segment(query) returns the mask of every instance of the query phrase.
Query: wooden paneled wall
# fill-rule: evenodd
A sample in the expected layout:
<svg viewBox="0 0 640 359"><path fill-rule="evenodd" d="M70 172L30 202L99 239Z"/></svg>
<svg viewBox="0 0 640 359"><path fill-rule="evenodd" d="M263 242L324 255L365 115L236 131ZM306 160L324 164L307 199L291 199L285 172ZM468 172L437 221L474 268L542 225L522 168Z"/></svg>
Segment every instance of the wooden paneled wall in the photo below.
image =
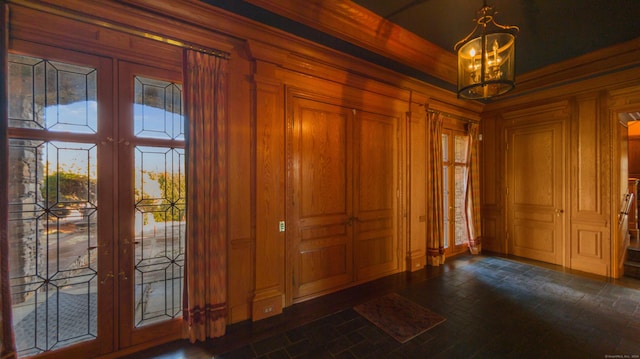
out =
<svg viewBox="0 0 640 359"><path fill-rule="evenodd" d="M640 136L629 136L629 146L628 150L629 160L629 176L631 177L640 178Z"/></svg>
<svg viewBox="0 0 640 359"><path fill-rule="evenodd" d="M434 204L425 202L429 184L425 180L426 108L476 120L481 118L482 196L482 240L484 250L507 253L505 173L505 118L524 118L550 104L563 103L561 113L566 122L566 169L563 250L562 258L564 266L615 277L620 274L614 263L621 250L616 241L617 204L623 180L620 169L616 112L628 109L640 110L639 90L640 69L624 66L626 61L636 62L637 50L629 51L617 47L609 64L620 71L600 76L594 66L588 67L588 77L566 84L564 80L577 78L575 71L563 77L567 64L542 73L539 78L525 75L526 84L511 95L487 105L457 99L455 94L272 28L248 20L198 1L132 0L109 2L95 0L41 1L9 1L35 16L48 12L89 24L98 30L81 33L64 33L48 22L32 21L24 36L46 32L69 40L69 46L80 46L90 39L98 44L85 47L83 51L99 53L118 51L110 44L122 41L118 33L132 23L149 35L162 36L198 46L217 48L230 53L229 132L228 315L230 323L276 315L293 302L290 242L292 233L280 230L279 222L288 220L287 207L290 184L287 179L294 163L289 161L288 95L294 91L311 93L318 102L336 103L394 121L397 145L394 156L392 228L393 246L371 256L350 259L360 264L394 257L395 262L376 270L364 270L347 285L354 285L383 275L422 268L425 264L426 209ZM445 79L451 78L450 64L429 63L429 68ZM593 62L606 69L606 55Z"/></svg>
<svg viewBox="0 0 640 359"><path fill-rule="evenodd" d="M483 206L482 211L484 249L501 253L513 253L509 247L509 210L507 196L515 194L507 193L506 172L506 162L510 149L505 146L507 129L511 122L520 118L528 121L549 120L553 113L541 113L539 109L560 104L557 115L565 118L567 129L564 147L560 150L566 153L566 178L564 182L563 200L566 205L558 215L564 218L561 266L606 276L617 277L622 275L620 264L624 247L624 235L618 227L619 207L627 188L626 158L626 126L620 123L618 113L640 109L638 98L638 83L640 79L640 69L632 68L618 73L608 74L538 91L527 95L516 96L487 105L483 114L481 132L483 136L482 149ZM521 158L522 165L527 166L526 159ZM531 151L537 151L536 146L532 145Z"/></svg>
<svg viewBox="0 0 640 359"><path fill-rule="evenodd" d="M40 33L69 40L68 46L108 56L111 50L134 61L136 54L125 51L128 46L152 46L144 53L154 59L153 41L144 37L160 37L198 46L220 49L229 53L229 155L228 258L228 323L234 323L248 319L257 320L281 313L284 307L292 304L292 237L297 234L279 228L282 220L288 226L287 206L292 192L289 181L293 164L290 149L290 93L302 93L320 103L332 103L354 111L360 127L369 126L384 142L379 149L374 138L363 132L349 140L353 146L370 146L366 156L381 150L391 152L385 159L385 171L390 173L382 183L370 181L376 169L367 165L371 160L352 170L361 177L357 194L363 211L367 205L371 211L350 220L361 235L354 239L353 276L345 285L322 289L301 299L306 299L407 269L418 270L425 265L426 195L429 184L424 180L426 108L432 108L476 120L481 116L482 104L458 100L455 94L235 15L198 1L128 0L117 2L70 0L61 5L52 0L41 1L17 0L10 2L17 16L47 17L51 14L80 24L91 31L64 32L65 27L46 21L23 22L24 26L14 30L12 41L36 37ZM164 57L159 52L158 61L163 62ZM379 193L382 184L386 193ZM170 65L180 69L180 63ZM132 37L134 42L122 41Z"/></svg>

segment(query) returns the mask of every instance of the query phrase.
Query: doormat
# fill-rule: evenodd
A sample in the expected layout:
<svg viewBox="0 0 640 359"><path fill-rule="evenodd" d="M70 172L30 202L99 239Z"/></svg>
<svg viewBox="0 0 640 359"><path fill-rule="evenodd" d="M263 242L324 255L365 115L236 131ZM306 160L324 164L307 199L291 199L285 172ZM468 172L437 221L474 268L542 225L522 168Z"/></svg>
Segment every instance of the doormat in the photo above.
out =
<svg viewBox="0 0 640 359"><path fill-rule="evenodd" d="M355 306L354 310L402 344L423 333L446 320L445 318L410 300L395 293L390 294Z"/></svg>

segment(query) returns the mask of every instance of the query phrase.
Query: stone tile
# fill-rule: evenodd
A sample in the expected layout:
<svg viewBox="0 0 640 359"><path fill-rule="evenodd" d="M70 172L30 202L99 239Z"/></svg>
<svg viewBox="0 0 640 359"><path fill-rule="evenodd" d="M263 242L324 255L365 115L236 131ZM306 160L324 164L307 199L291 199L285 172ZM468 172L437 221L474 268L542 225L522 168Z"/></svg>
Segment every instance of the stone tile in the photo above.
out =
<svg viewBox="0 0 640 359"><path fill-rule="evenodd" d="M315 348L311 344L308 339L305 339L289 345L285 348L288 354L293 358L301 357L310 352Z"/></svg>
<svg viewBox="0 0 640 359"><path fill-rule="evenodd" d="M257 357L251 345L247 345L235 350L226 353L223 355L219 357L222 359L238 359L255 358Z"/></svg>
<svg viewBox="0 0 640 359"><path fill-rule="evenodd" d="M278 335L262 340L252 344L254 350L257 356L261 356L275 351L283 349L289 342L286 335Z"/></svg>
<svg viewBox="0 0 640 359"><path fill-rule="evenodd" d="M360 316L351 320L341 324L335 327L340 334L345 335L358 330L368 325L372 325L366 319Z"/></svg>
<svg viewBox="0 0 640 359"><path fill-rule="evenodd" d="M281 349L278 350L270 353L269 352L268 357L270 359L290 359L290 357L286 351L287 350Z"/></svg>
<svg viewBox="0 0 640 359"><path fill-rule="evenodd" d="M346 351L354 345L350 340L346 337L341 336L329 342L325 345L326 350L332 354L339 354L345 351Z"/></svg>
<svg viewBox="0 0 640 359"><path fill-rule="evenodd" d="M456 265L431 278L406 285L399 289L398 293L445 317L446 321L420 335L404 344L399 343L350 308L342 310L302 326L215 357L227 358L433 358L596 358L617 354L640 355L640 290L605 281L497 257L484 257L464 265Z"/></svg>

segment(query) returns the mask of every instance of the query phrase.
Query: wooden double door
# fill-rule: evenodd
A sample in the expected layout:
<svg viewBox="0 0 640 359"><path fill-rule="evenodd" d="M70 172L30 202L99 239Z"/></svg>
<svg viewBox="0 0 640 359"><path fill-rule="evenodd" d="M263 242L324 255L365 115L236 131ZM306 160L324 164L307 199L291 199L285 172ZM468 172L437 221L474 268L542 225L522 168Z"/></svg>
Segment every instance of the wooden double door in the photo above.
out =
<svg viewBox="0 0 640 359"><path fill-rule="evenodd" d="M397 271L400 262L397 230L398 152L397 117L351 109L347 107L306 98L293 97L290 102L288 143L290 170L287 212L288 270L291 282L287 290L289 298L293 303Z"/></svg>

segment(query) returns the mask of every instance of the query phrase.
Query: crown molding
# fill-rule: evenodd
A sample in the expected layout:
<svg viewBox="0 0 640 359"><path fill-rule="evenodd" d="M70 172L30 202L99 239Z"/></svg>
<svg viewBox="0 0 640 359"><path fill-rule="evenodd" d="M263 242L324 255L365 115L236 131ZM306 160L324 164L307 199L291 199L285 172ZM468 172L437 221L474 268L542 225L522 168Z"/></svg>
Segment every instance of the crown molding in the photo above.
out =
<svg viewBox="0 0 640 359"><path fill-rule="evenodd" d="M456 84L457 78L457 62L455 55L362 7L353 2L344 0L306 0L303 7L299 0L244 0L246 2L328 34L335 37L418 70L424 73L449 83Z"/></svg>
<svg viewBox="0 0 640 359"><path fill-rule="evenodd" d="M627 69L633 67L640 66L640 37L626 42L600 49L587 54L541 68L518 76L515 94L542 88L556 86L570 82L573 82Z"/></svg>

